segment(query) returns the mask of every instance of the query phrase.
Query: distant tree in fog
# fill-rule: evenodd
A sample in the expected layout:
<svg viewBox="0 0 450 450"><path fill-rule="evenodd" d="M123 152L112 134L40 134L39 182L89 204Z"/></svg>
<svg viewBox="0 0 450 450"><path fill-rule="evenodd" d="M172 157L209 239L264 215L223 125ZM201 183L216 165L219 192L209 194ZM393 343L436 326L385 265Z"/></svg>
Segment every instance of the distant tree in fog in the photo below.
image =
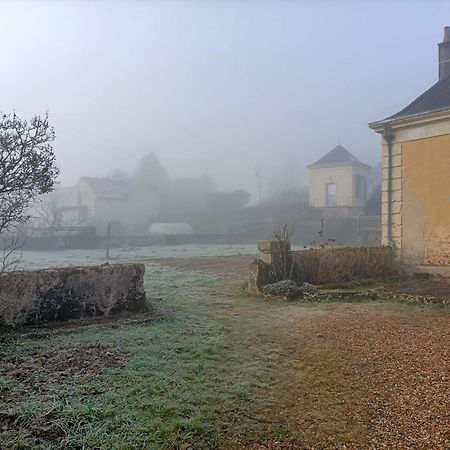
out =
<svg viewBox="0 0 450 450"><path fill-rule="evenodd" d="M136 183L147 183L157 190L159 194L164 194L168 189L170 182L168 174L166 170L154 153L150 153L141 160L134 174L133 178Z"/></svg>
<svg viewBox="0 0 450 450"><path fill-rule="evenodd" d="M266 204L295 204L308 205L309 197L308 188L304 186L299 186L295 187L282 189L272 193L271 197L264 202Z"/></svg>
<svg viewBox="0 0 450 450"><path fill-rule="evenodd" d="M51 192L40 197L34 208L31 215L30 224L34 227L40 228L40 234L53 238L56 232L61 233L61 227L75 227L80 225L80 217L79 212L70 208L66 208L66 202L68 195L68 191L72 188L57 188ZM71 231L67 229L66 231L68 235Z"/></svg>
<svg viewBox="0 0 450 450"><path fill-rule="evenodd" d="M213 192L208 194L207 200L207 204L208 210L215 211L227 211L241 209L245 207L250 202L251 194L245 191L241 190L231 192Z"/></svg>
<svg viewBox="0 0 450 450"><path fill-rule="evenodd" d="M40 195L53 191L55 180L59 172L51 143L55 137L54 129L49 124L47 115L43 118L35 116L29 122L21 119L15 114L1 114L0 121L0 234L11 230L13 226L26 222L29 217L27 213L29 209Z"/></svg>
<svg viewBox="0 0 450 450"><path fill-rule="evenodd" d="M372 216L377 216L381 215L381 184L378 184L373 187L371 191L365 207L365 214Z"/></svg>
<svg viewBox="0 0 450 450"><path fill-rule="evenodd" d="M285 204L294 203L298 204L301 203L308 203L308 189L302 185L301 172L301 168L295 155L291 155L287 160L279 174L276 181L272 185L270 196L266 203L281 203Z"/></svg>
<svg viewBox="0 0 450 450"><path fill-rule="evenodd" d="M64 218L63 211L63 207L60 201L59 197L52 192L44 197L40 203L36 207L36 212L38 224L51 230L50 233L52 233L54 228L62 226L62 223Z"/></svg>
<svg viewBox="0 0 450 450"><path fill-rule="evenodd" d="M164 208L167 213L171 215L204 212L207 208L207 199L209 194L216 191L216 187L214 182L208 175L204 175L199 178L181 178L173 180L170 184L170 188L164 203Z"/></svg>
<svg viewBox="0 0 450 450"><path fill-rule="evenodd" d="M110 172L106 174L105 178L112 180L119 181L130 181L132 177L131 176L130 174L123 170L118 168L115 168Z"/></svg>
<svg viewBox="0 0 450 450"><path fill-rule="evenodd" d="M293 191L299 187L300 183L301 173L301 169L297 158L295 155L291 155L285 164L282 175L283 183L282 189L288 191Z"/></svg>

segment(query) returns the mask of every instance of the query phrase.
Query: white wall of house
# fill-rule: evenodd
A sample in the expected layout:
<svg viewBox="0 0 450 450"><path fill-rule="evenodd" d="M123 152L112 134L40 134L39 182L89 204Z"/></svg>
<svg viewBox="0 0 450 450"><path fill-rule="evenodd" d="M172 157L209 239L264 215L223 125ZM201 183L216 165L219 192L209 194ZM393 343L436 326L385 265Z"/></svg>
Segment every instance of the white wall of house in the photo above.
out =
<svg viewBox="0 0 450 450"><path fill-rule="evenodd" d="M159 198L153 189L146 185L139 185L126 198L122 199L97 198L95 202L95 211L94 222L98 224L104 224L108 222L119 222L124 224L133 225L147 224L158 217L161 207Z"/></svg>
<svg viewBox="0 0 450 450"><path fill-rule="evenodd" d="M367 198L367 186L365 190L365 195L357 195L356 180L357 176L363 177L367 181L368 169L352 164L339 166L310 168L309 173L309 193L310 205L314 207L341 206L345 206L352 207L357 206L361 207L365 205ZM334 202L333 206L330 195L327 196L327 189L329 194L335 191Z"/></svg>
<svg viewBox="0 0 450 450"><path fill-rule="evenodd" d="M74 187L65 204L65 206L70 207L80 207L79 211L74 213L73 208L70 212L71 215L78 214L79 216L79 224L84 225L93 220L95 215L96 200L97 198L95 194L91 189L86 181L82 177Z"/></svg>
<svg viewBox="0 0 450 450"><path fill-rule="evenodd" d="M103 226L109 222L118 222L129 225L145 225L154 220L159 216L161 208L160 200L154 189L147 185L143 184L136 186L126 197L120 198L108 198L98 197L82 177L75 186L68 198L65 206L70 207L67 213L79 215L79 225L92 225Z"/></svg>

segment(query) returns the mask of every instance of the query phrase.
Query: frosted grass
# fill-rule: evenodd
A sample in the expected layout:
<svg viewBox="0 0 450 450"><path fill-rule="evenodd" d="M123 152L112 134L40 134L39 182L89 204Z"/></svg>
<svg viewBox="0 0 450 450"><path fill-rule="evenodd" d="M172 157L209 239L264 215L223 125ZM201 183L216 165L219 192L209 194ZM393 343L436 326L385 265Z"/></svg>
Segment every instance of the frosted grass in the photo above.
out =
<svg viewBox="0 0 450 450"><path fill-rule="evenodd" d="M119 248L110 250L110 262L145 262L152 259L173 257L174 258L209 257L220 256L257 255L257 249L255 244L237 245L210 245L206 244L200 245L192 244L188 245L164 246L139 247L135 248ZM102 264L107 262L105 251L104 249L73 249L69 250L39 251L22 251L22 259L17 265L17 269L31 269L57 267L68 267L73 266Z"/></svg>

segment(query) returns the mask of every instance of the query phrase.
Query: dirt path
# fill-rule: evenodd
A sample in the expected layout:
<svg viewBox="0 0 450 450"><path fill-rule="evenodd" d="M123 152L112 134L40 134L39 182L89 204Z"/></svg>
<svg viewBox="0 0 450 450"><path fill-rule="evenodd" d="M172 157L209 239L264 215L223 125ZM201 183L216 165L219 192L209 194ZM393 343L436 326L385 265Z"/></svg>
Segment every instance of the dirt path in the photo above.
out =
<svg viewBox="0 0 450 450"><path fill-rule="evenodd" d="M302 448L385 448L446 449L450 448L450 332L450 311L423 310L415 307L400 307L381 305L334 305L327 314L317 315L307 320L290 316L290 324L277 333L272 333L273 341L267 350L279 354L280 377L273 387L273 402L265 414L268 419L287 424L288 428L297 432ZM284 448L272 444L272 448ZM266 448L258 446L249 448Z"/></svg>
<svg viewBox="0 0 450 450"><path fill-rule="evenodd" d="M433 297L439 299L450 299L450 280L438 279L432 279L430 280L415 280L402 282L392 287L391 291L396 294L404 294L416 296Z"/></svg>

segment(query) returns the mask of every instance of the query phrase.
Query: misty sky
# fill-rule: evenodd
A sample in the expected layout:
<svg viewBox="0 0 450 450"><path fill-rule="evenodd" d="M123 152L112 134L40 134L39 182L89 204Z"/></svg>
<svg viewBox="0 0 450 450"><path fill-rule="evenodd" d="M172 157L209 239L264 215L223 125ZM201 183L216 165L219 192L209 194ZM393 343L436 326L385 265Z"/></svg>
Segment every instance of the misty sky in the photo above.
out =
<svg viewBox="0 0 450 450"><path fill-rule="evenodd" d="M265 195L297 171L300 183L307 183L304 167L334 147L340 138L343 145L367 163L374 164L380 159L379 138L366 124L396 112L437 81L437 43L441 41L444 25L450 25L450 6L448 2L399 2L227 1L47 1L0 2L1 110L27 117L48 111L56 132L55 151L62 170L61 179L65 185L75 183L80 175L100 176L116 167L132 170L144 154L154 151L173 177L212 175L220 189L242 188L256 193L255 164L262 166Z"/></svg>

